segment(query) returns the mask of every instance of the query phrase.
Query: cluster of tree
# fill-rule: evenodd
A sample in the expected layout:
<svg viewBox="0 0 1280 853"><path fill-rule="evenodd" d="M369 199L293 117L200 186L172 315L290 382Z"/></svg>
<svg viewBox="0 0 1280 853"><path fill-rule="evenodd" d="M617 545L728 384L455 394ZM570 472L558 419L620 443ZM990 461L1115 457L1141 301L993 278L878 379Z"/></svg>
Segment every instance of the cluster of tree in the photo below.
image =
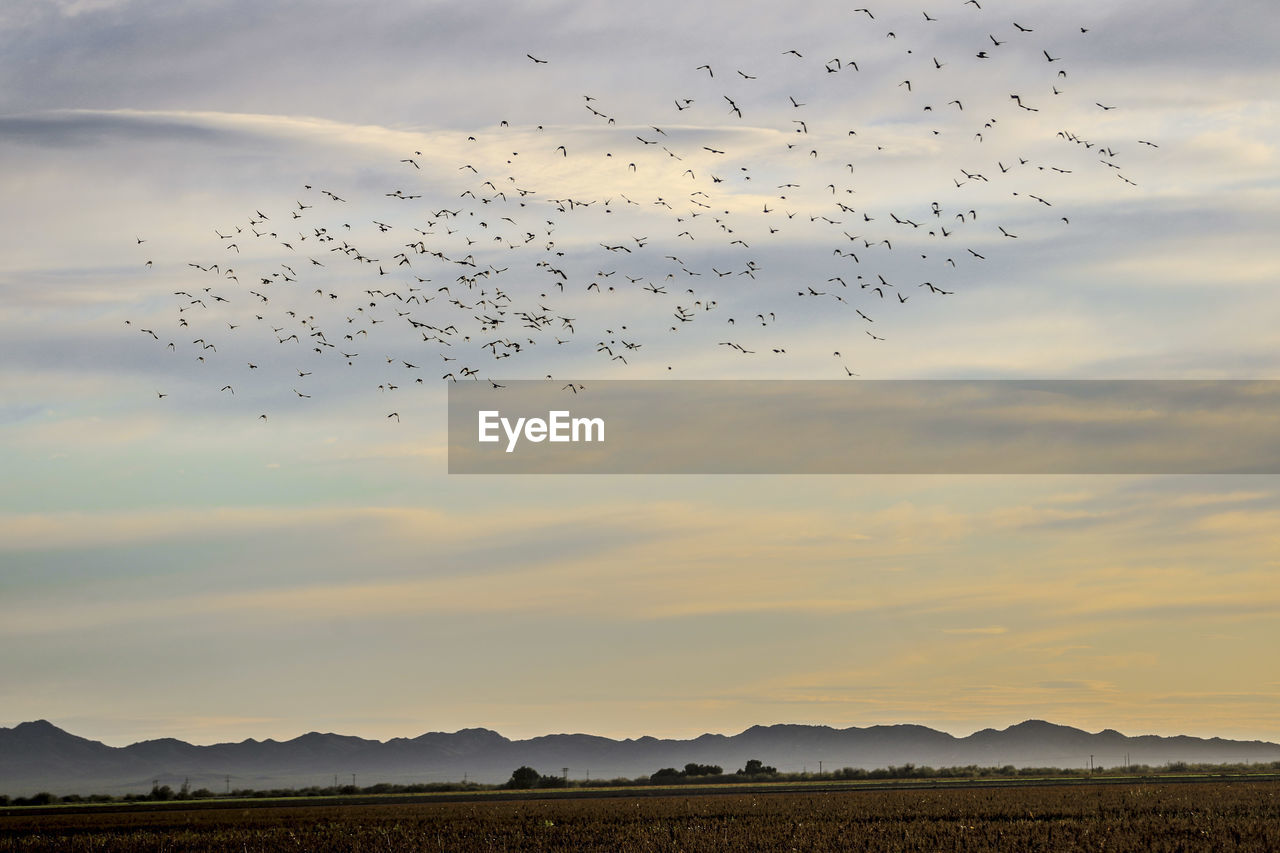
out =
<svg viewBox="0 0 1280 853"><path fill-rule="evenodd" d="M719 776L723 775L723 768L718 765L705 765L694 763L687 763L682 771L674 768L662 768L649 776L651 781L667 784L692 777L698 777Z"/></svg>
<svg viewBox="0 0 1280 853"><path fill-rule="evenodd" d="M729 783L753 780L763 776L779 777L777 769L757 759L751 759L746 762L745 766L734 773L726 774L720 765L705 765L693 763L686 764L683 770L672 768L663 768L650 775L646 781L665 785L691 783Z"/></svg>
<svg viewBox="0 0 1280 853"><path fill-rule="evenodd" d="M449 782L445 783L420 783L404 784L382 783L361 787L351 785L264 789L238 788L220 794L204 787L189 791L182 787L176 791L169 785L155 785L149 793L120 795L98 794L87 795L71 794L60 796L47 792L42 792L29 796L0 795L0 806L20 806L62 804L164 801L175 801L222 798L227 799L260 799L290 797L322 797L451 792L463 792L493 789L494 785L484 785L472 782Z"/></svg>
<svg viewBox="0 0 1280 853"><path fill-rule="evenodd" d="M332 786L308 786L300 788L278 789L234 789L225 795L214 795L236 798L320 797L459 792L473 791L490 789L496 786L467 782L440 782L438 783L379 783L368 786L359 786L348 784Z"/></svg>
<svg viewBox="0 0 1280 853"><path fill-rule="evenodd" d="M738 771L738 775L745 776L753 776L766 775L773 776L778 774L777 768L765 765L759 759L751 759L746 762L745 767Z"/></svg>
<svg viewBox="0 0 1280 853"><path fill-rule="evenodd" d="M910 763L871 770L847 767L821 774L786 774L787 778L807 779L862 780L904 779L1032 778L1049 777L1084 777L1102 772L1111 775L1152 776L1166 774L1240 774L1280 772L1280 761L1265 763L1195 764L1184 762L1174 762L1158 767L1142 764L1090 769L1080 768L993 766L970 765L935 768L927 765L919 766Z"/></svg>
<svg viewBox="0 0 1280 853"><path fill-rule="evenodd" d="M169 785L160 785L156 783L149 794L140 799L156 801L199 799L211 798L217 796L214 792L206 788L201 788L191 792L188 784L184 783L176 793Z"/></svg>
<svg viewBox="0 0 1280 853"><path fill-rule="evenodd" d="M569 787L569 781L563 776L544 776L533 768L526 765L516 769L504 787L514 789L553 788Z"/></svg>
<svg viewBox="0 0 1280 853"><path fill-rule="evenodd" d="M40 792L28 797L21 796L13 798L6 796L0 796L0 806L10 805L21 806L37 806L54 804L63 801L58 796L48 792Z"/></svg>

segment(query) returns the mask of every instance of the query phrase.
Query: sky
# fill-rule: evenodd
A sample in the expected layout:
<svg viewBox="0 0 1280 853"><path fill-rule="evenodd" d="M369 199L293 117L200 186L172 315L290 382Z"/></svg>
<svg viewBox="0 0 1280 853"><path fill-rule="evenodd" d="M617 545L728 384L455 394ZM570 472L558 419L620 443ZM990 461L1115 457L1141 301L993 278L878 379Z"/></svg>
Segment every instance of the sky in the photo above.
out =
<svg viewBox="0 0 1280 853"><path fill-rule="evenodd" d="M17 0L0 9L0 516L0 726L40 718L116 746L163 735L203 743L332 731L382 739L483 725L515 738L556 732L687 737L773 723L918 723L960 734L1037 718L1093 730L1279 740L1280 485L1274 476L448 475L446 393L449 380L765 379L1280 379L1278 18L1267 3L941 1L871 5L704 2L386 3Z"/></svg>

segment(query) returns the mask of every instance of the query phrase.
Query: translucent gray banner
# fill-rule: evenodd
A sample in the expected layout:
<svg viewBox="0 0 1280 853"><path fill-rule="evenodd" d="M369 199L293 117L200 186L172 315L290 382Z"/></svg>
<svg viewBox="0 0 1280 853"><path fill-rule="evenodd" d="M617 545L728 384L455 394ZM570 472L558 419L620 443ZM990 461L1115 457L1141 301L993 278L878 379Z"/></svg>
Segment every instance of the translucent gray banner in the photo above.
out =
<svg viewBox="0 0 1280 853"><path fill-rule="evenodd" d="M697 381L665 380L497 381L452 382L449 387L449 473L762 474L1280 474L1280 381L1087 380Z"/></svg>

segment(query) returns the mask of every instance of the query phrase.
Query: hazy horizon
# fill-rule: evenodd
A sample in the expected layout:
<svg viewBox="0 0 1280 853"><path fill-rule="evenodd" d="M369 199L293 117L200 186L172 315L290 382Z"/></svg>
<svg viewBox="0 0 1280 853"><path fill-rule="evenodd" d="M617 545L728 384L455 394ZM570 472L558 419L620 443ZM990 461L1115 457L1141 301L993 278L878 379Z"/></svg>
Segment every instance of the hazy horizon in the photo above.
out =
<svg viewBox="0 0 1280 853"><path fill-rule="evenodd" d="M0 285L0 726L38 719L114 746L167 735L202 744L330 731L380 739L482 726L518 739L558 732L686 738L784 722L849 727L910 722L958 735L1035 719L1096 731L1280 741L1280 668L1261 651L1278 646L1280 486L1274 476L448 476L445 374L468 381L515 379L1280 379L1277 115L1280 21L1265 3L930 1L861 12L823 1L796 11L762 3L542 4L163 3L158 0L20 0L0 16Z"/></svg>
<svg viewBox="0 0 1280 853"><path fill-rule="evenodd" d="M453 735L468 731L486 731L493 732L512 742L521 742L555 736L577 736L600 737L615 741L638 740L644 738L677 741L691 741L706 735L733 737L757 728L792 727L820 727L838 731L884 727L920 727L944 733L958 739L989 731L1001 732L1030 723L1045 723L1051 726L1075 729L1091 735L1114 732L1128 738L1149 736L1164 737L1188 736L1208 740L1216 736L1136 731L1129 731L1108 727L1092 730L1055 721L1029 718L1009 723L978 728L949 730L905 721L861 724L845 726L826 723L811 723L784 721L756 723L737 730L707 731L661 735L646 731L610 735L587 731L548 731L518 736L484 726L467 726L454 730L425 729L380 737L362 735L348 731L322 731L313 729L282 737L255 736L251 734L237 740L193 740L172 734L163 736L198 746L211 746L243 742L248 740L285 742L314 734L361 738L365 740L385 743L395 740L411 739L428 734ZM54 720L23 720L0 728L11 730L21 724L46 722L71 735L84 738L117 748L163 739L155 737L126 741L99 738L68 729ZM1261 738L1222 738L1234 742L1277 743Z"/></svg>

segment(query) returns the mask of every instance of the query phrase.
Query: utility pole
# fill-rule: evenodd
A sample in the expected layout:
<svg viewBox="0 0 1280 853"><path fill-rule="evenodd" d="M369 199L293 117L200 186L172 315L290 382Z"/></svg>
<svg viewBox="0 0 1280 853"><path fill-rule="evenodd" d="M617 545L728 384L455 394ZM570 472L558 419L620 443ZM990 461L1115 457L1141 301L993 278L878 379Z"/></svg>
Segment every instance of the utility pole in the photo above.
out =
<svg viewBox="0 0 1280 853"><path fill-rule="evenodd" d="M1094 773L1094 755L1090 754L1090 763L1089 767L1090 771L1090 775Z"/></svg>
<svg viewBox="0 0 1280 853"><path fill-rule="evenodd" d="M823 761L819 759L819 775L822 775L823 771Z"/></svg>
<svg viewBox="0 0 1280 853"><path fill-rule="evenodd" d="M562 767L563 775L564 784L568 785L569 767Z"/></svg>

